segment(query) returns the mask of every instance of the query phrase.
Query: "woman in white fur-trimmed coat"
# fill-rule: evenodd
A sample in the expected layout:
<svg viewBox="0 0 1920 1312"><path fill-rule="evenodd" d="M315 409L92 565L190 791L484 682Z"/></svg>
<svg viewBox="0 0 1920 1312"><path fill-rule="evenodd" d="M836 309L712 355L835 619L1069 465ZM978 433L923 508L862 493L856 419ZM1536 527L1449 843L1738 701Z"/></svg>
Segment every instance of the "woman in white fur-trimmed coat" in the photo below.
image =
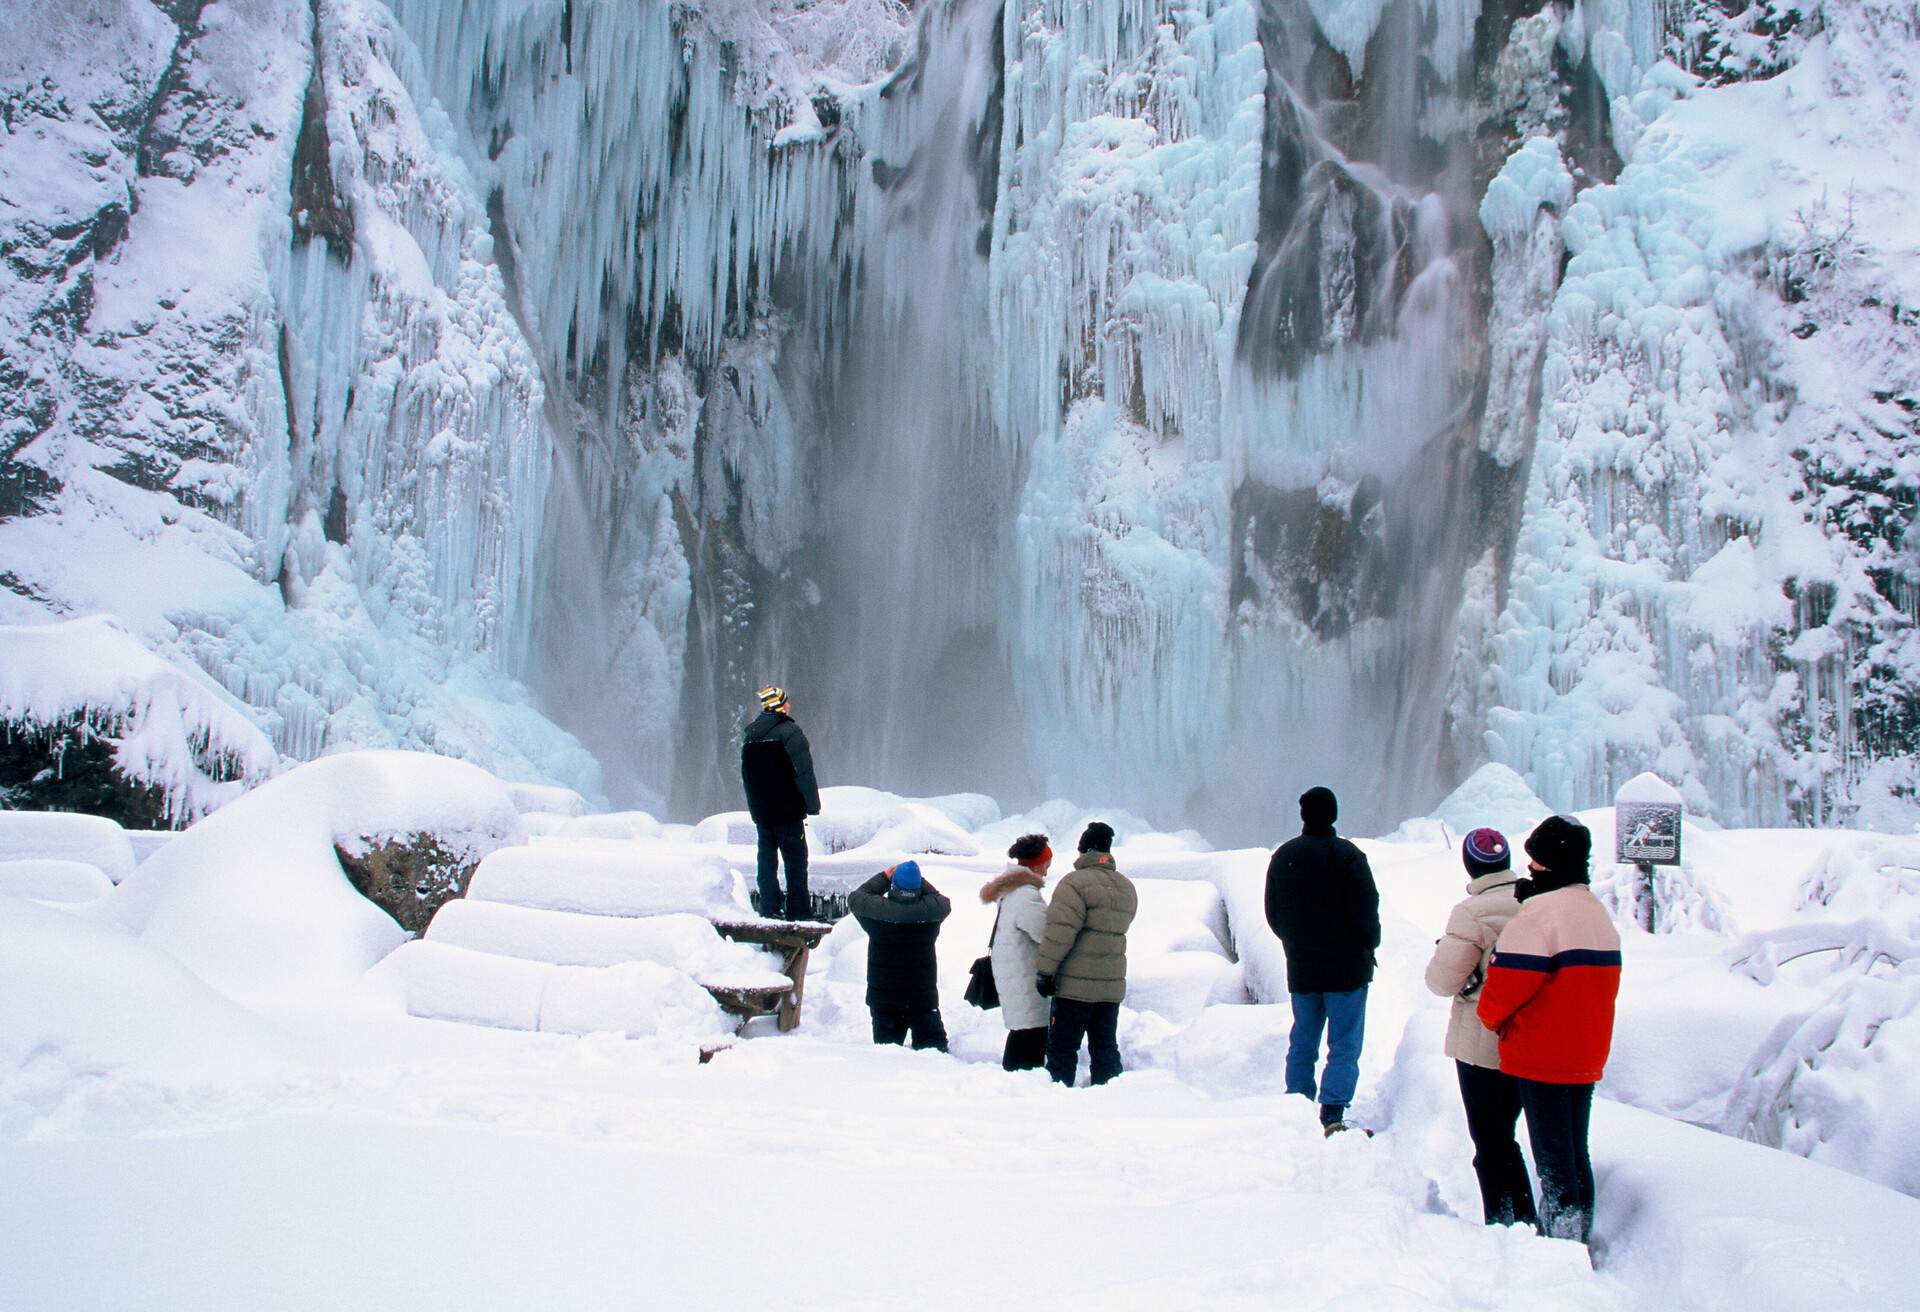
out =
<svg viewBox="0 0 1920 1312"><path fill-rule="evenodd" d="M982 902L999 906L990 953L1003 1019L1009 1031L1003 1057L1003 1068L1009 1071L1037 1069L1043 1065L1051 1004L1036 991L1037 958L1049 911L1041 891L1053 856L1045 834L1028 834L1017 839L1009 849L1009 869L981 887Z"/></svg>

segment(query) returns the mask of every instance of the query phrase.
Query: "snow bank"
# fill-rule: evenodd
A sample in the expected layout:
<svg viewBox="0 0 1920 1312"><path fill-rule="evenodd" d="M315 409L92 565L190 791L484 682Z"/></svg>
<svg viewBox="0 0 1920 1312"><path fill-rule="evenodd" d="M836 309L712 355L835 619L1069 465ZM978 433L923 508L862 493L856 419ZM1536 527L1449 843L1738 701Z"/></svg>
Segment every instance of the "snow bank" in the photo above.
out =
<svg viewBox="0 0 1920 1312"><path fill-rule="evenodd" d="M112 891L113 883L99 867L87 863L52 859L29 859L24 860L0 861L0 893L41 902L76 905L94 902Z"/></svg>
<svg viewBox="0 0 1920 1312"><path fill-rule="evenodd" d="M1753 1055L1727 1100L1724 1125L1730 1132L1834 1166L1920 1197L1920 1078L1920 942L1871 921L1852 924L1808 925L1795 943L1774 940L1753 975L1769 979L1784 960L1801 957L1827 963L1826 996L1809 1009L1781 1017L1769 1033L1747 1049Z"/></svg>
<svg viewBox="0 0 1920 1312"><path fill-rule="evenodd" d="M167 955L106 925L0 893L0 1133L13 1136L87 1086L108 1090L128 1080L168 1085L227 1084L274 1069L291 1058L292 1046L278 1030L214 992Z"/></svg>
<svg viewBox="0 0 1920 1312"><path fill-rule="evenodd" d="M1222 1093L1254 1094L1273 1093L1280 1084L1292 1023L1291 1005L1283 1003L1242 1006L1210 1006L1153 1053L1154 1063L1174 1071L1182 1080Z"/></svg>
<svg viewBox="0 0 1920 1312"><path fill-rule="evenodd" d="M130 781L160 791L169 820L190 820L206 814L271 774L279 762L271 742L230 695L191 665L163 660L106 615L96 615L66 622L32 626L0 625L0 719L38 730L78 725L84 735L112 741L115 767Z"/></svg>
<svg viewBox="0 0 1920 1312"><path fill-rule="evenodd" d="M476 860L519 835L517 812L499 780L467 763L418 753L366 752L324 758L278 777L196 824L141 865L121 884L107 906L111 916L230 996L250 1001L346 987L406 937L392 919L354 891L342 872L334 848L361 852L381 841L428 833L454 854Z"/></svg>
<svg viewBox="0 0 1920 1312"><path fill-rule="evenodd" d="M1231 939L1224 899L1217 888L1205 881L1179 881L1132 877L1139 900L1138 914L1128 933L1128 951L1149 959L1171 952L1192 951L1226 957Z"/></svg>
<svg viewBox="0 0 1920 1312"><path fill-rule="evenodd" d="M69 813L0 811L0 859L49 859L79 862L97 867L118 883L136 866L136 851L126 831L114 822L103 818Z"/></svg>
<svg viewBox="0 0 1920 1312"><path fill-rule="evenodd" d="M1437 840L1456 849L1467 833L1476 828L1491 827L1502 831L1516 850L1538 822L1554 812L1537 796L1523 777L1509 766L1495 762L1480 767L1436 806L1427 819L1445 827L1443 834L1432 833L1417 820L1402 826L1384 841Z"/></svg>
<svg viewBox="0 0 1920 1312"><path fill-rule="evenodd" d="M1090 808L1070 800L1055 798L1022 813L981 826L974 835L983 852L1001 855L1014 839L1029 833L1047 834L1058 856L1071 857L1081 833L1089 823L1098 820L1114 828L1116 859L1123 852L1157 855L1211 851L1208 841L1194 831L1161 832L1143 818L1116 808Z"/></svg>
<svg viewBox="0 0 1920 1312"><path fill-rule="evenodd" d="M970 857L981 850L969 831L994 825L999 819L999 806L984 795L965 793L929 798L907 798L882 790L857 786L835 786L821 789L822 814L807 819L808 840L815 855L831 855L869 849L876 855L914 853ZM735 811L707 817L694 830L698 841L739 845L755 843L757 832L747 811Z"/></svg>
<svg viewBox="0 0 1920 1312"><path fill-rule="evenodd" d="M1777 1152L1759 1151L1736 1141L1604 1099L1595 1101L1592 1136L1598 1195L1596 1232L1619 1237L1604 1248L1604 1267L1634 1287L1640 1305L1786 1311L1831 1305L1837 1294L1849 1307L1894 1309L1913 1306L1914 1279L1907 1253L1920 1218L1920 1204L1861 1179Z"/></svg>
<svg viewBox="0 0 1920 1312"><path fill-rule="evenodd" d="M808 820L809 836L827 854L866 848L884 851L970 856L979 850L967 831L999 819L998 805L978 794L954 794L935 798L913 799L871 788L840 786L821 789L822 814Z"/></svg>
<svg viewBox="0 0 1920 1312"><path fill-rule="evenodd" d="M554 836L561 839L596 839L625 840L658 838L662 831L662 825L652 815L641 811L627 811L596 815L582 815L576 812L574 817L553 831Z"/></svg>
<svg viewBox="0 0 1920 1312"><path fill-rule="evenodd" d="M1130 964L1125 1002L1132 1010L1154 1014L1178 1025L1191 1024L1214 1004L1243 1004L1249 999L1242 968L1219 953L1182 950L1151 957L1136 968Z"/></svg>
<svg viewBox="0 0 1920 1312"><path fill-rule="evenodd" d="M1258 867L1252 865L1222 873L1217 880L1233 931L1233 946L1242 968L1248 994L1255 1003L1287 1002L1288 997L1285 954L1280 942L1267 926L1265 916L1265 865L1263 861Z"/></svg>
<svg viewBox="0 0 1920 1312"><path fill-rule="evenodd" d="M570 788L521 782L508 782L506 786L507 793L517 810L523 815L531 813L552 814L570 817L581 817L588 809L588 801L578 792Z"/></svg>

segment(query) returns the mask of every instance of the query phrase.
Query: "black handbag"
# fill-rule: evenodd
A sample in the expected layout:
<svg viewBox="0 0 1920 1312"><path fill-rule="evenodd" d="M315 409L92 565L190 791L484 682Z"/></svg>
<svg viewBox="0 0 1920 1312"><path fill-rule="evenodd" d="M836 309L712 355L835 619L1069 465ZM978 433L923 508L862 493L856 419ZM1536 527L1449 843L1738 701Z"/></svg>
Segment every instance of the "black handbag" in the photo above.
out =
<svg viewBox="0 0 1920 1312"><path fill-rule="evenodd" d="M1000 1000L992 968L990 951L988 955L977 958L970 967L970 979L963 995L966 1002L985 1011L999 1008ZM989 950L997 935L998 915L997 913L994 929L990 935Z"/></svg>

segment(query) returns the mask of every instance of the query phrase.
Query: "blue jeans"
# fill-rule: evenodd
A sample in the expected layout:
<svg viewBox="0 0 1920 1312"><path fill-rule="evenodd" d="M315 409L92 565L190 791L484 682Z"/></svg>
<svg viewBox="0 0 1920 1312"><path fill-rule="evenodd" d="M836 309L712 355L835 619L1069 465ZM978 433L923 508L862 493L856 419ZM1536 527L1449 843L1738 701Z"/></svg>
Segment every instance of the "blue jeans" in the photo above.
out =
<svg viewBox="0 0 1920 1312"><path fill-rule="evenodd" d="M1363 1041L1367 987L1353 991L1327 993L1291 993L1294 1018L1286 1064L1286 1092L1316 1096L1321 1104L1344 1107L1351 1103L1358 1082L1358 1063ZM1315 1076L1323 1030L1327 1037L1327 1058L1322 1078L1316 1083Z"/></svg>

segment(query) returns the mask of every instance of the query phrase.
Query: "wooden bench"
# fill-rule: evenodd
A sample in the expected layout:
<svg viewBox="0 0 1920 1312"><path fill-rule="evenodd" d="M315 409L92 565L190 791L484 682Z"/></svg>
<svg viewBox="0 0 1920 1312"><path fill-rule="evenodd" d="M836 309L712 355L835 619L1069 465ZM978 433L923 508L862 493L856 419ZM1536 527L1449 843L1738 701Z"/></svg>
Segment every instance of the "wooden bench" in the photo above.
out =
<svg viewBox="0 0 1920 1312"><path fill-rule="evenodd" d="M716 932L730 940L775 950L781 957L780 971L790 980L790 986L741 988L709 986L708 991L728 1013L740 1017L740 1027L756 1017L777 1015L777 1028L784 1033L798 1026L804 994L805 975L811 950L831 932L833 926L824 922L753 919L714 920Z"/></svg>

